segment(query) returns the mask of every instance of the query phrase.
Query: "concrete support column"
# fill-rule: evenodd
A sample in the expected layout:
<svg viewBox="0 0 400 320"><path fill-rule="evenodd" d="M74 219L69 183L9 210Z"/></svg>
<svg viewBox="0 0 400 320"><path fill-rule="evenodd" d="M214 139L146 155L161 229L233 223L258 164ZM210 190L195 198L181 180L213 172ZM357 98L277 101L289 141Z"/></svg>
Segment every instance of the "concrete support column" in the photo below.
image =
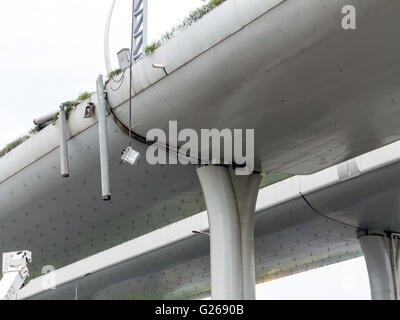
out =
<svg viewBox="0 0 400 320"><path fill-rule="evenodd" d="M373 300L399 300L399 249L400 249L398 237L385 234L384 232L368 231L367 234L359 237L360 242L367 266L371 290L371 295Z"/></svg>
<svg viewBox="0 0 400 320"><path fill-rule="evenodd" d="M202 187L207 207L210 229L211 284L212 298L216 300L239 300L244 299L248 300L255 299L255 273L254 250L254 220L255 206L261 180L261 176L257 174L246 176L235 176L234 170L221 166L205 166L197 169L198 176Z"/></svg>

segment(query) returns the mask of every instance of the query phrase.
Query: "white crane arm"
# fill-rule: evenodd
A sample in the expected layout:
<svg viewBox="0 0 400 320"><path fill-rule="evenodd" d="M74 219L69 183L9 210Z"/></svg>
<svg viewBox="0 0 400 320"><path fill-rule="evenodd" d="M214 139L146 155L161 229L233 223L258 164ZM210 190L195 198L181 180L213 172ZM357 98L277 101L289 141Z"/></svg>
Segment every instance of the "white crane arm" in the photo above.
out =
<svg viewBox="0 0 400 320"><path fill-rule="evenodd" d="M3 277L0 282L0 300L17 300L19 291L22 287L26 279L29 275L29 270L27 266L28 263L32 262L32 253L29 251L21 251L17 252L3 253Z"/></svg>

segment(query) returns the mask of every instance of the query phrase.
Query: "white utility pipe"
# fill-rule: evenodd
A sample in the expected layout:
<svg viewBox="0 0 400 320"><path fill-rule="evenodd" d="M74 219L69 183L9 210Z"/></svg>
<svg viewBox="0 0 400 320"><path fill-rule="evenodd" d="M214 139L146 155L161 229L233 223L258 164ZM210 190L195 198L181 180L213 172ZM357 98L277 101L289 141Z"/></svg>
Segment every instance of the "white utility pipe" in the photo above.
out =
<svg viewBox="0 0 400 320"><path fill-rule="evenodd" d="M106 110L106 106L103 77L104 76L100 75L97 81L98 108L99 137L100 151L100 164L101 170L102 192L102 198L105 202L111 200L110 176L109 167L109 155L108 136L107 123Z"/></svg>
<svg viewBox="0 0 400 320"><path fill-rule="evenodd" d="M60 158L61 176L64 178L68 178L70 173L69 170L69 166L68 145L68 141L67 124L65 108L66 107L62 106L61 105L59 113L60 119Z"/></svg>
<svg viewBox="0 0 400 320"><path fill-rule="evenodd" d="M54 118L58 113L58 111L55 111L40 117L33 120L34 124L38 126L40 125L44 125L45 124Z"/></svg>

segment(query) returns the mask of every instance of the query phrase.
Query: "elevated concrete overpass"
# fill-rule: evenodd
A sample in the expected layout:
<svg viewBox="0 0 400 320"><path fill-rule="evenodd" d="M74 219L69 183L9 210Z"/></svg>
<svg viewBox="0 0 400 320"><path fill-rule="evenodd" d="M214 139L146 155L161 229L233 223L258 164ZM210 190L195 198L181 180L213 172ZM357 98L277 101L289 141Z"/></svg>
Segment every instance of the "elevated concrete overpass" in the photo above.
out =
<svg viewBox="0 0 400 320"><path fill-rule="evenodd" d="M261 189L256 206L255 239L255 257L257 282L261 283L360 256L362 252L358 238L371 228L378 230L398 230L400 226L398 207L400 164L400 142L388 146L309 176L296 176ZM192 299L210 296L210 252L208 235L209 227L206 211L193 216L91 257L58 270L56 274L57 290L42 290L43 277L33 280L22 292L21 299L75 299L78 286L78 299ZM344 171L352 162L357 171ZM203 234L192 234L198 230Z"/></svg>

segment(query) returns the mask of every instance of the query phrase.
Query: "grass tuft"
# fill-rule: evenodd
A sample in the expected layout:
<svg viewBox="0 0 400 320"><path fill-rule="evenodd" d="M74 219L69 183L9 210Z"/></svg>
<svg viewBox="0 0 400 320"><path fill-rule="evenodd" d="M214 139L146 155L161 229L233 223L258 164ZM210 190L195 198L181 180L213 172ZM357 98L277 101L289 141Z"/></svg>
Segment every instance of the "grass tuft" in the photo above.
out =
<svg viewBox="0 0 400 320"><path fill-rule="evenodd" d="M4 156L20 145L24 142L28 140L33 134L29 134L19 138L12 142L8 144L1 150L0 151L0 158Z"/></svg>
<svg viewBox="0 0 400 320"><path fill-rule="evenodd" d="M93 93L85 91L86 92L81 93L78 98L77 101L83 101L89 99L93 94Z"/></svg>
<svg viewBox="0 0 400 320"><path fill-rule="evenodd" d="M117 69L112 71L108 74L108 78L112 78L117 75L123 72L122 71L121 69Z"/></svg>
<svg viewBox="0 0 400 320"><path fill-rule="evenodd" d="M194 23L199 20L207 14L227 0L210 0L209 2L201 7L196 9L189 13L189 15L184 19L182 23L174 27L163 35L159 41L155 41L146 47L144 51L146 56L151 54L158 48L174 37L178 33L183 31Z"/></svg>
<svg viewBox="0 0 400 320"><path fill-rule="evenodd" d="M4 156L11 151L17 147L44 128L47 125L42 125L44 126L37 126L30 130L28 134L24 136L19 138L12 142L8 144L1 150L0 151L0 158ZM79 95L79 96L76 100L68 102L67 106L66 107L66 112L68 118L68 116L70 111L80 103L85 100L90 98L94 93L93 92L91 93L86 91ZM55 125L59 115L59 113L57 113L50 122L50 124Z"/></svg>

